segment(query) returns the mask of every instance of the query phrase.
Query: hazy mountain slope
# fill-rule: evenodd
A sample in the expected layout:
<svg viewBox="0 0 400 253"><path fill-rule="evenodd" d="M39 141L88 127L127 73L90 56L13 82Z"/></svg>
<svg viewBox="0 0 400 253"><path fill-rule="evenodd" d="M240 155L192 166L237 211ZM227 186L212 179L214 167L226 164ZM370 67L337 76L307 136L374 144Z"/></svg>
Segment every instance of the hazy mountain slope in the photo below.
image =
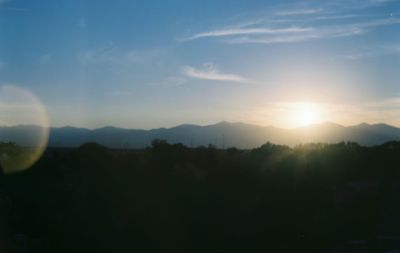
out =
<svg viewBox="0 0 400 253"><path fill-rule="evenodd" d="M0 141L5 142L9 142L9 141L18 143L19 144L25 146L33 146L37 145L40 141L41 136L43 136L42 131L43 130L41 127L32 125L18 125L20 126L6 127L0 127Z"/></svg>
<svg viewBox="0 0 400 253"><path fill-rule="evenodd" d="M192 125L187 124L169 128L164 128L148 130L124 129L112 127L106 127L92 130L81 128L68 127L56 128L51 128L49 142L49 146L68 147L75 147L87 142L96 142L103 145L114 148L142 148L150 145L151 141L156 138L166 140L171 143L182 143L188 146L205 146L211 144L221 148L222 147L255 148L267 142L279 144L291 145L295 145L303 143L315 142L334 143L344 141L352 141L364 145L374 145L393 140L400 140L400 129L395 127L383 124L377 124L371 125L363 123L359 125L347 127L332 123L326 123L288 130L272 127L266 127L241 123L221 122L217 124L204 126ZM21 145L28 146L36 143L37 133L41 131L39 126L16 126L14 127L0 127L0 141L14 141Z"/></svg>

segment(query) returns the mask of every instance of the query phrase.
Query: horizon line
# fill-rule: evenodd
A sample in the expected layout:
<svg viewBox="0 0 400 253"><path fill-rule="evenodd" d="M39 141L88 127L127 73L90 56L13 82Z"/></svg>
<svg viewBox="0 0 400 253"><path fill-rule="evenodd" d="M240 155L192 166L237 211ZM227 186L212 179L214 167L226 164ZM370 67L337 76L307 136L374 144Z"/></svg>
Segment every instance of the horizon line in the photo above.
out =
<svg viewBox="0 0 400 253"><path fill-rule="evenodd" d="M169 129L187 125L202 127L213 126L226 123L227 124L242 124L250 126L254 126L268 128L272 128L288 130L292 130L308 128L317 126L330 124L339 126L344 127L354 127L362 125L367 125L371 126L378 125L384 125L400 129L400 126L390 124L382 122L371 123L369 122L362 122L355 124L351 124L347 125L331 121L324 121L311 124L307 125L292 127L291 128L285 127L280 127L272 125L273 124L268 125L264 125L239 121L230 121L222 120L215 123L201 124L187 123L183 123L171 126L165 126L145 128L125 127L116 126L112 125L107 125L96 127L72 126L73 125L55 126L43 126L36 124L23 124L23 123L15 125L0 125L0 129L5 127L9 128L16 127L23 127L30 126L46 128L54 129L69 128L82 129L91 130L95 130L107 128L114 128L124 130L139 130L148 131L160 129Z"/></svg>

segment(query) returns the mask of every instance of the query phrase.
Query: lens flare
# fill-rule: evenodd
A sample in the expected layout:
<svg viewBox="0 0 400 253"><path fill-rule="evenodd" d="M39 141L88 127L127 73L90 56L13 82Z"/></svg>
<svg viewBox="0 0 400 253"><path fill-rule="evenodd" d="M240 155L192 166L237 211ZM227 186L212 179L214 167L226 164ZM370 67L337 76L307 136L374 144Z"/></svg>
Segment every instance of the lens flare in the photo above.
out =
<svg viewBox="0 0 400 253"><path fill-rule="evenodd" d="M43 154L47 146L49 135L49 124L48 115L45 107L37 97L33 93L26 89L11 85L0 87L0 163L2 171L6 174L23 171L30 168Z"/></svg>

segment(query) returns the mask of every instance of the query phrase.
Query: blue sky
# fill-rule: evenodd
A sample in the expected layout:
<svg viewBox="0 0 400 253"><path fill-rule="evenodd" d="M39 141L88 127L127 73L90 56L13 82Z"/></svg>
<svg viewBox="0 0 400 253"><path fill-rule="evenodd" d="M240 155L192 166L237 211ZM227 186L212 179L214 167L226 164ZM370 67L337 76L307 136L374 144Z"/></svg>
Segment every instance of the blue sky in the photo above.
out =
<svg viewBox="0 0 400 253"><path fill-rule="evenodd" d="M51 126L68 125L93 128L110 125L129 128L149 128L173 126L184 123L209 124L224 120L287 127L297 127L291 120L301 104L306 103L318 107L319 121L333 121L345 125L382 122L400 126L400 0L280 1L251 1L247 0L191 1L187 0L153 1L102 0L94 1L61 0L56 1L0 0L0 87L14 86L29 91L41 101L47 110ZM18 123L29 123L21 116ZM0 107L7 103L0 101Z"/></svg>

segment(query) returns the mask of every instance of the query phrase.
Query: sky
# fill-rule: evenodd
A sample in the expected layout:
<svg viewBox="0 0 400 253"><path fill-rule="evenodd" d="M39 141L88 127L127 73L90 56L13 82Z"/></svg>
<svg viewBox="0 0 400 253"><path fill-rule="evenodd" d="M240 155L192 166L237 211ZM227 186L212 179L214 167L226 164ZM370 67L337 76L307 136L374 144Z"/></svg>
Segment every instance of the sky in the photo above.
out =
<svg viewBox="0 0 400 253"><path fill-rule="evenodd" d="M29 124L33 114L32 108L39 110L41 116L46 110L50 126L71 126L93 128L108 126L144 129L173 126L185 123L206 125L222 121L230 121L290 128L301 125L298 115L310 113L315 122L330 121L345 125L380 122L400 126L400 0L282 1L240 0L171 0L167 1L101 0L97 1L65 0L52 1L0 0L0 124Z"/></svg>

